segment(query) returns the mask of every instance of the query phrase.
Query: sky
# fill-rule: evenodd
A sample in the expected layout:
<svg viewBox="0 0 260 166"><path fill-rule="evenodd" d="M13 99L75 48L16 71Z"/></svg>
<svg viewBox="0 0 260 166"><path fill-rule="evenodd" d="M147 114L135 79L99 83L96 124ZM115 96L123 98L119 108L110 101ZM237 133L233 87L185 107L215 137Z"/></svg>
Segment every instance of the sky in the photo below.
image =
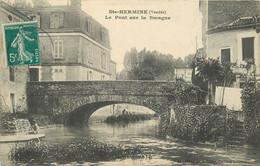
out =
<svg viewBox="0 0 260 166"><path fill-rule="evenodd" d="M123 68L123 61L125 53L135 47L139 51L145 48L151 51L156 50L164 54L171 54L175 59L181 57L183 60L186 55L196 52L196 36L198 48L202 47L201 36L201 32L202 16L199 10L199 0L122 0L82 0L82 10L104 26L109 30L110 44L112 48L111 55L111 59L117 63L117 71L121 71ZM109 10L152 10L156 11L160 10L165 12L165 14L142 15L148 18L145 20L140 19L141 15L135 14L109 14ZM159 20L150 20L149 16L164 16L169 17L172 19L163 21ZM68 0L58 0L50 1L52 5L66 5ZM115 19L115 16L128 16L128 19L127 20ZM129 16L140 16L138 20L130 20ZM105 19L106 16L112 16L112 19Z"/></svg>

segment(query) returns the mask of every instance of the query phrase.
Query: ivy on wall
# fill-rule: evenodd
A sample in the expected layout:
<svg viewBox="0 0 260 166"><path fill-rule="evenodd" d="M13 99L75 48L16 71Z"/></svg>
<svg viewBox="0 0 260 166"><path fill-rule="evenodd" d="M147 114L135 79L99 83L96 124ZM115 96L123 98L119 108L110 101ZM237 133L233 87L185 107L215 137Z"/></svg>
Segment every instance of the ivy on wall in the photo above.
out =
<svg viewBox="0 0 260 166"><path fill-rule="evenodd" d="M162 131L164 131L164 134L167 135L189 141L199 142L213 141L217 141L219 137L224 136L225 134L225 126L226 112L226 108L223 106L202 105L198 106L174 106L174 117L172 123L168 123L168 125L163 125Z"/></svg>
<svg viewBox="0 0 260 166"><path fill-rule="evenodd" d="M175 86L165 86L162 88L166 95L168 95L168 98L171 103L175 105L184 105L188 104L189 105L194 104L198 104L199 103L198 98L198 93L202 90L197 86L192 84L186 83L186 82L182 80L178 80L174 85Z"/></svg>
<svg viewBox="0 0 260 166"><path fill-rule="evenodd" d="M247 82L242 91L242 97L241 95L242 103L242 108L245 114L244 126L245 128L246 138L246 142L253 145L260 145L260 90L256 88L255 82L254 81L251 81Z"/></svg>

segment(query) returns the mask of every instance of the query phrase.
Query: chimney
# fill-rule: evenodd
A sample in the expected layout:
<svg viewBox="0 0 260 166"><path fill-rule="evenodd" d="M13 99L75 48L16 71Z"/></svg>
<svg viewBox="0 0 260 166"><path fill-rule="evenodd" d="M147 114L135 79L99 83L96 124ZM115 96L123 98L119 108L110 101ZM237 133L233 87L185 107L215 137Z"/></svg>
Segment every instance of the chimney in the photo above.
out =
<svg viewBox="0 0 260 166"><path fill-rule="evenodd" d="M81 9L81 0L70 0L70 6L76 8Z"/></svg>

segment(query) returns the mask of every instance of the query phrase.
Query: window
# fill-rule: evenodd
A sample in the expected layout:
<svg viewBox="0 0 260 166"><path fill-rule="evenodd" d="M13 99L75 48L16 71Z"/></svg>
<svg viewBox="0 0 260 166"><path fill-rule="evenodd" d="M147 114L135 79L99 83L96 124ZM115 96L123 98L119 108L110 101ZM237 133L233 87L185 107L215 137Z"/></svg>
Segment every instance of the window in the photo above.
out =
<svg viewBox="0 0 260 166"><path fill-rule="evenodd" d="M13 113L15 113L15 96L12 92L10 95L10 97L11 105Z"/></svg>
<svg viewBox="0 0 260 166"><path fill-rule="evenodd" d="M53 75L53 81L65 81L66 80L65 73L65 69L56 67L57 68L52 69L54 70Z"/></svg>
<svg viewBox="0 0 260 166"><path fill-rule="evenodd" d="M89 21L86 22L87 32L93 35L94 33L94 29L93 24Z"/></svg>
<svg viewBox="0 0 260 166"><path fill-rule="evenodd" d="M230 57L231 53L230 48L224 48L226 49L221 49L221 58L220 56L221 60L221 63L224 64L224 63L231 62L231 55Z"/></svg>
<svg viewBox="0 0 260 166"><path fill-rule="evenodd" d="M91 64L93 64L93 49L92 45L88 45L87 56L88 54L88 62Z"/></svg>
<svg viewBox="0 0 260 166"><path fill-rule="evenodd" d="M14 68L13 67L9 67L9 71L10 81L14 81Z"/></svg>
<svg viewBox="0 0 260 166"><path fill-rule="evenodd" d="M87 71L87 80L93 80L93 75L92 71Z"/></svg>
<svg viewBox="0 0 260 166"><path fill-rule="evenodd" d="M104 42L105 42L105 32L102 28L101 30L101 41Z"/></svg>
<svg viewBox="0 0 260 166"><path fill-rule="evenodd" d="M107 67L106 61L107 63L106 57L106 53L105 52L101 52L101 67L104 69L106 69Z"/></svg>
<svg viewBox="0 0 260 166"><path fill-rule="evenodd" d="M54 43L54 58L58 59L63 58L63 41L61 40L55 40Z"/></svg>
<svg viewBox="0 0 260 166"><path fill-rule="evenodd" d="M63 20L64 16L63 18L63 13L53 13L50 17L50 28L59 28L63 26Z"/></svg>
<svg viewBox="0 0 260 166"><path fill-rule="evenodd" d="M251 37L247 38L242 38L242 60L249 59L254 59L254 37Z"/></svg>
<svg viewBox="0 0 260 166"><path fill-rule="evenodd" d="M37 68L31 68L29 69L30 77L30 81L39 81L39 69Z"/></svg>

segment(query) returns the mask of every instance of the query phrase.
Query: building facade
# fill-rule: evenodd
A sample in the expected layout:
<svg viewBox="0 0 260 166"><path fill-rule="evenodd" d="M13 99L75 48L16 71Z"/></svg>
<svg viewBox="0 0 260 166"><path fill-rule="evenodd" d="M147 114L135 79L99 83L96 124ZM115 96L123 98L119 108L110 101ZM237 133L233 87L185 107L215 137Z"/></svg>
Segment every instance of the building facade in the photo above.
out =
<svg viewBox="0 0 260 166"><path fill-rule="evenodd" d="M233 71L234 73L238 73L245 74L248 72L245 67L247 59L254 59L255 63L256 75L257 80L260 81L260 53L259 55L260 43L259 38L260 34L256 31L256 27L260 22L260 18L254 17L243 17L238 19L232 23L227 25L219 26L214 29L210 30L208 34L208 46L207 53L209 58L219 58L220 62L223 63L230 62L234 64ZM241 79L238 74L237 79L234 87L241 88L245 80Z"/></svg>
<svg viewBox="0 0 260 166"><path fill-rule="evenodd" d="M32 19L38 21L40 47L41 59L41 65L30 66L30 81L77 81L100 80L115 80L115 69L116 63L111 60L111 50L108 30L90 16L81 10L81 0L72 0L67 6L54 6L42 7L27 9L18 9L23 13Z"/></svg>
<svg viewBox="0 0 260 166"><path fill-rule="evenodd" d="M207 49L207 31L217 26L230 23L237 19L241 18L242 17L253 16L258 14L260 10L260 5L259 1L255 0L239 1L224 1L204 0L200 0L199 3L199 8L202 14L202 39L204 48Z"/></svg>
<svg viewBox="0 0 260 166"><path fill-rule="evenodd" d="M200 1L200 10L203 16L202 25L203 29L202 34L203 44L206 49L207 58L219 59L221 63L230 62L236 65L233 68L233 72L239 74L246 74L247 72L245 68L246 60L249 59L254 59L256 67L256 77L259 81L260 69L260 60L259 49L260 45L259 38L259 27L260 19L258 15L260 11L260 1L213 1L207 0L205 1ZM240 75L237 75L236 81L233 86L238 88L243 86L244 81L240 77Z"/></svg>
<svg viewBox="0 0 260 166"><path fill-rule="evenodd" d="M0 112L7 112L12 113L24 111L27 111L26 83L29 81L29 70L28 66L15 66L7 67L6 56L6 54L4 50L4 45L3 30L1 25L0 27L0 32L1 30L0 37ZM29 21L29 18L27 17L26 16L2 1L0 3L0 25L14 22L18 22Z"/></svg>
<svg viewBox="0 0 260 166"><path fill-rule="evenodd" d="M175 80L182 79L186 82L191 83L192 81L192 68L175 68L174 72Z"/></svg>

